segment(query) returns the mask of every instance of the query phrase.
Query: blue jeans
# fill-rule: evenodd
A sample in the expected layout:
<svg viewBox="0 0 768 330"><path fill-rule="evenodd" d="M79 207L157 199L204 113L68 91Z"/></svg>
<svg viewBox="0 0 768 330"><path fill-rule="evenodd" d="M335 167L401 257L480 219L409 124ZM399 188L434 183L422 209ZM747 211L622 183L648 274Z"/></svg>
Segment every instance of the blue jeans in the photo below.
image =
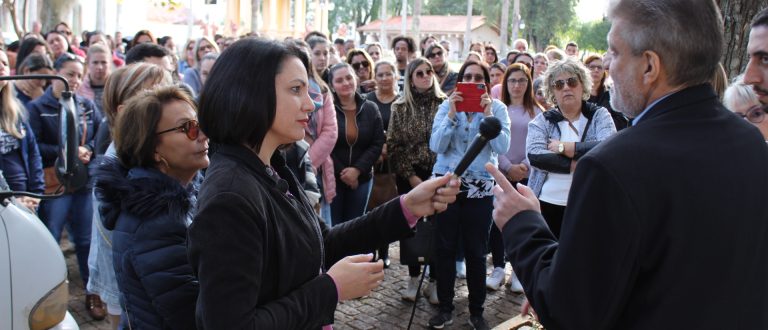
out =
<svg viewBox="0 0 768 330"><path fill-rule="evenodd" d="M485 279L486 275L486 248L492 223L493 196L469 199L462 193L457 196L457 200L448 206L447 210L434 216L437 225L436 240L436 265L437 291L441 312L452 312L454 308L453 301L455 294L456 269L455 264L460 238L463 245L463 250L466 261L467 281L469 292L469 311L472 316L482 316L486 293Z"/></svg>
<svg viewBox="0 0 768 330"><path fill-rule="evenodd" d="M62 231L66 225L70 240L74 243L79 269L84 288L87 285L89 276L88 259L90 248L93 215L91 194L89 189L81 189L80 191L72 193L67 193L55 199L42 201L40 205L39 212L41 219L50 231L57 243L61 238Z"/></svg>
<svg viewBox="0 0 768 330"><path fill-rule="evenodd" d="M347 185L337 179L336 194L331 204L332 222L334 226L363 215L366 209L372 187L372 179L359 184L357 188L353 190Z"/></svg>

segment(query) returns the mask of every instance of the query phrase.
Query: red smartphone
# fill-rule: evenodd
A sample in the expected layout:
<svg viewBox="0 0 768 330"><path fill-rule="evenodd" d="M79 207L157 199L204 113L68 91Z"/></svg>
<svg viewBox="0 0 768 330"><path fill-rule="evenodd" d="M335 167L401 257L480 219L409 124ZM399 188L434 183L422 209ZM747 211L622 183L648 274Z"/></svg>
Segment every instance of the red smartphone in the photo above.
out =
<svg viewBox="0 0 768 330"><path fill-rule="evenodd" d="M485 84L481 83L475 83L459 82L456 87L456 91L461 92L462 101L456 103L457 112L483 112L484 110L480 104L481 96L487 92L486 89Z"/></svg>

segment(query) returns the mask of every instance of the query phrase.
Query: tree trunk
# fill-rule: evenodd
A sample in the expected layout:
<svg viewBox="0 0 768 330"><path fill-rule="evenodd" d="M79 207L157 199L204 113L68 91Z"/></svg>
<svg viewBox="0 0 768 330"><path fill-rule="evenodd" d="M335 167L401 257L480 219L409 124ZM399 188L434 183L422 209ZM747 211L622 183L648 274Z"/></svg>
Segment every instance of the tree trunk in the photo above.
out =
<svg viewBox="0 0 768 330"><path fill-rule="evenodd" d="M746 50L749 36L751 20L758 12L764 4L764 0L716 0L719 6L724 20L724 33L725 45L722 61L730 79L742 73L748 61Z"/></svg>
<svg viewBox="0 0 768 330"><path fill-rule="evenodd" d="M41 22L43 27L42 31L46 32L52 30L55 26L57 24L62 21L67 22L67 19L74 5L76 4L77 0L48 0L42 8L41 15ZM71 26L71 22L67 23Z"/></svg>
<svg viewBox="0 0 768 330"><path fill-rule="evenodd" d="M16 9L16 2L9 0L3 0L2 2L3 6L7 8L10 14L11 19L14 29L14 30L17 35L18 39L21 39L25 32L21 26L19 26L18 17Z"/></svg>
<svg viewBox="0 0 768 330"><path fill-rule="evenodd" d="M260 14L261 6L261 0L252 0L251 3L251 17L252 15L251 22L251 32L255 33L258 32L258 22ZM315 19L318 20L317 16Z"/></svg>
<svg viewBox="0 0 768 330"><path fill-rule="evenodd" d="M500 38L499 53L499 57L504 57L507 53L507 46L509 43L508 31L509 13L509 5L510 0L503 0L502 6L501 17L500 26L499 24L501 34ZM513 25L513 37L516 38L517 36L517 27ZM513 22L517 22L516 21L513 17ZM514 0L517 2L520 0Z"/></svg>

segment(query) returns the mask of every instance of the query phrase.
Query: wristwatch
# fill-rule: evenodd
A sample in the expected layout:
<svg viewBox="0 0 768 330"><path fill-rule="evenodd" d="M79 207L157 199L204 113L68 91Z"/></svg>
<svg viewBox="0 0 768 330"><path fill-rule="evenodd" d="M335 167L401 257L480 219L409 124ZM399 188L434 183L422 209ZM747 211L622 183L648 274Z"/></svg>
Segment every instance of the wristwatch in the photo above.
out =
<svg viewBox="0 0 768 330"><path fill-rule="evenodd" d="M564 145L561 141L558 145L558 153L562 154L564 151Z"/></svg>

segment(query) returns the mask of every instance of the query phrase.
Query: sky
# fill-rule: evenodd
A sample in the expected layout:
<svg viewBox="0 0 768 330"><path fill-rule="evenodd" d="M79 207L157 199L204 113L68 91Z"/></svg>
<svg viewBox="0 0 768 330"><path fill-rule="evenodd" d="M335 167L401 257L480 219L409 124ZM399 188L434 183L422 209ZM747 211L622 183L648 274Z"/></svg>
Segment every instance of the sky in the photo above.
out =
<svg viewBox="0 0 768 330"><path fill-rule="evenodd" d="M597 20L601 19L605 13L607 9L608 5L608 0L580 0L576 8L576 13L580 20L580 21L585 22Z"/></svg>

